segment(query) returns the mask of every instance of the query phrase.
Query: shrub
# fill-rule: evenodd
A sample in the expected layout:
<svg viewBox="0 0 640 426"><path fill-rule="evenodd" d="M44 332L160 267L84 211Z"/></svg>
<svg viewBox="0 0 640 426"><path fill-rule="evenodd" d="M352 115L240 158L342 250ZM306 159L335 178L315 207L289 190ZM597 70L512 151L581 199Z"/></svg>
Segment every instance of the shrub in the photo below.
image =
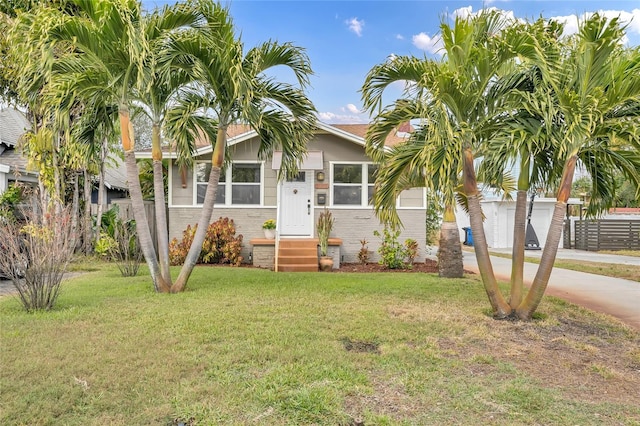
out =
<svg viewBox="0 0 640 426"><path fill-rule="evenodd" d="M17 212L16 210L19 203L23 201L24 192L23 188L17 184L13 184L0 194L0 223L5 222L11 222L17 219Z"/></svg>
<svg viewBox="0 0 640 426"><path fill-rule="evenodd" d="M374 235L381 238L382 241L378 251L381 256L379 263L389 269L397 269L406 267L404 260L407 256L407 252L403 245L397 241L400 234L400 230L393 230L388 227L390 226L385 225L382 236L378 230L374 231Z"/></svg>
<svg viewBox="0 0 640 426"><path fill-rule="evenodd" d="M418 253L418 242L415 240L410 238L405 240L404 244L405 250L409 265L413 265L414 260Z"/></svg>
<svg viewBox="0 0 640 426"><path fill-rule="evenodd" d="M428 193L427 198L426 221L426 242L427 246L433 246L438 240L438 233L441 227L442 207L442 203L441 199L432 193Z"/></svg>
<svg viewBox="0 0 640 426"><path fill-rule="evenodd" d="M58 297L60 285L68 264L72 257L76 242L69 209L59 208L39 209L23 212L25 223L21 224L17 222L5 223L0 228L0 270L4 276L11 280L17 291L20 300L23 306L27 311L52 309ZM36 213L35 210L43 213Z"/></svg>
<svg viewBox="0 0 640 426"><path fill-rule="evenodd" d="M180 242L177 238L171 239L169 246L169 260L171 265L180 265L184 263L195 234L195 230L197 227L197 225L192 228L191 225L187 225L187 228L183 232L183 236Z"/></svg>
<svg viewBox="0 0 640 426"><path fill-rule="evenodd" d="M199 259L197 263L216 264L230 264L235 266L239 266L244 258L241 255L243 235L235 236L235 225L232 219L222 217L210 224L207 230L205 239ZM180 242L175 238L170 242L169 251L170 261L172 265L179 265L183 263L192 244L197 226L191 227L189 224L183 233L183 237Z"/></svg>
<svg viewBox="0 0 640 426"><path fill-rule="evenodd" d="M114 206L104 214L101 224L100 238L96 241L94 249L97 254L111 261L115 261L122 276L136 276L143 259L143 255L137 235L135 220L128 220L124 221L120 218L118 213L119 209L118 206Z"/></svg>
<svg viewBox="0 0 640 426"><path fill-rule="evenodd" d="M113 238L115 245L110 248L110 256L116 262L117 266L120 271L122 276L136 276L140 266L144 258L138 237L137 236L135 220L123 221L119 220L114 223L114 233Z"/></svg>
<svg viewBox="0 0 640 426"><path fill-rule="evenodd" d="M358 258L361 264L365 264L369 261L370 253L368 249L368 242L366 239L362 239L361 241L360 239L361 247L358 254Z"/></svg>

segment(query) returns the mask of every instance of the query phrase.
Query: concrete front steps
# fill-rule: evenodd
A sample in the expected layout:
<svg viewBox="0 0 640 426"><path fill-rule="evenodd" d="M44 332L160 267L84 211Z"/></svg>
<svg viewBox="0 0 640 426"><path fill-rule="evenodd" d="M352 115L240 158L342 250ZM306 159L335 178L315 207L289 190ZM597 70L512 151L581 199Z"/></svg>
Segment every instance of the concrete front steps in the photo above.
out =
<svg viewBox="0 0 640 426"><path fill-rule="evenodd" d="M281 238L279 242L279 249L277 255L277 271L284 272L318 272L318 239L312 238L297 239L289 238Z"/></svg>

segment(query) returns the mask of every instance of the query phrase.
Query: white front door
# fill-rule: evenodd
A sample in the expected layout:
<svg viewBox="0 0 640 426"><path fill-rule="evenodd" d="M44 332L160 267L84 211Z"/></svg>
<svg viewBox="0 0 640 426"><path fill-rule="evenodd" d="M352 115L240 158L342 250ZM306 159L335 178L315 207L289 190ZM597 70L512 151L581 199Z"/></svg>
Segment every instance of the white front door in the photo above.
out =
<svg viewBox="0 0 640 426"><path fill-rule="evenodd" d="M313 232L313 175L313 171L300 171L298 175L292 179L288 179L281 184L280 215L280 236L312 236Z"/></svg>

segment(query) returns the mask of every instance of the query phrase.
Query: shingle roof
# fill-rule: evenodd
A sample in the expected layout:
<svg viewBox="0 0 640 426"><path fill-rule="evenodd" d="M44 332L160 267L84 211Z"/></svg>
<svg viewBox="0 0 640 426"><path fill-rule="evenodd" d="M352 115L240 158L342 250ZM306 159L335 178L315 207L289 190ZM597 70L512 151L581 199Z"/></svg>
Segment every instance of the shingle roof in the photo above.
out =
<svg viewBox="0 0 640 426"><path fill-rule="evenodd" d="M26 167L27 163L27 159L23 156L20 150L14 149L7 149L0 154L0 164L10 166L11 170L23 173L27 173Z"/></svg>
<svg viewBox="0 0 640 426"><path fill-rule="evenodd" d="M341 131L349 134L364 141L369 124L323 124L324 128L328 127L332 127ZM394 132L390 133L386 140L385 145L392 146L405 140L408 134L413 131L413 127L408 123L404 123ZM227 137L230 139L252 132L251 126L244 124L235 124L229 126L227 130ZM202 135L196 139L196 149L201 149L209 146L209 142ZM174 152L175 146L162 148L167 151ZM142 153L151 153L151 148L138 151Z"/></svg>
<svg viewBox="0 0 640 426"><path fill-rule="evenodd" d="M111 189L128 190L126 171L125 165L123 161L118 159L114 162L108 161L105 170L105 184L107 188Z"/></svg>
<svg viewBox="0 0 640 426"><path fill-rule="evenodd" d="M399 136L398 133L403 133L407 134L413 131L413 127L407 122L402 124L397 130L396 132L391 132L388 136L385 142L385 146L392 146L396 144L405 140L405 136ZM331 124L329 125L344 131L345 131L362 138L365 138L369 125L367 124Z"/></svg>
<svg viewBox="0 0 640 426"><path fill-rule="evenodd" d="M12 108L8 108L0 110L0 144L3 144L9 147L14 147L17 143L19 139L25 132L31 128L31 126L25 115L21 112Z"/></svg>

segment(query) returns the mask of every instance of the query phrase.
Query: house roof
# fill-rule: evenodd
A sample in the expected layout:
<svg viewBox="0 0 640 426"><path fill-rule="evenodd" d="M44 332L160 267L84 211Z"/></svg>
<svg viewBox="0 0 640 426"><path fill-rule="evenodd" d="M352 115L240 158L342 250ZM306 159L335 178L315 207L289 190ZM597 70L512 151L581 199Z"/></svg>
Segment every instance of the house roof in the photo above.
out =
<svg viewBox="0 0 640 426"><path fill-rule="evenodd" d="M22 174L34 173L32 172L28 172L26 167L27 165L27 160L22 154L20 150L16 149L8 149L4 151L0 151L0 165L4 165L9 167L9 170Z"/></svg>
<svg viewBox="0 0 640 426"><path fill-rule="evenodd" d="M27 160L16 147L22 135L31 128L31 126L25 115L21 112L12 108L0 109L0 164L0 168L3 173L9 173L12 169L14 174L32 174L27 171Z"/></svg>
<svg viewBox="0 0 640 426"><path fill-rule="evenodd" d="M389 134L386 139L385 146L392 146L405 140L407 135L413 131L413 128L408 121L398 127L396 131ZM332 124L332 126L358 136L364 139L369 126L368 124Z"/></svg>
<svg viewBox="0 0 640 426"><path fill-rule="evenodd" d="M0 109L0 145L4 145L7 147L15 147L22 135L31 128L31 126L25 115L21 112L12 108Z"/></svg>
<svg viewBox="0 0 640 426"><path fill-rule="evenodd" d="M105 186L110 189L128 190L128 188L125 164L121 159L117 158L114 162L108 161L105 170Z"/></svg>
<svg viewBox="0 0 640 426"><path fill-rule="evenodd" d="M357 144L364 146L366 133L369 126L368 124L328 124L321 122L317 122L317 133L333 134L337 136ZM239 125L232 125L227 128L228 145L232 146L236 144L250 139L258 135L249 125L241 124ZM387 138L385 145L392 146L404 140L407 134L414 129L408 122L399 127L397 132L391 133ZM205 138L201 137L196 140L196 155L202 155L212 152L211 144ZM151 158L151 152L149 149L135 153L138 158ZM175 147L170 147L166 153L167 158L176 158Z"/></svg>

